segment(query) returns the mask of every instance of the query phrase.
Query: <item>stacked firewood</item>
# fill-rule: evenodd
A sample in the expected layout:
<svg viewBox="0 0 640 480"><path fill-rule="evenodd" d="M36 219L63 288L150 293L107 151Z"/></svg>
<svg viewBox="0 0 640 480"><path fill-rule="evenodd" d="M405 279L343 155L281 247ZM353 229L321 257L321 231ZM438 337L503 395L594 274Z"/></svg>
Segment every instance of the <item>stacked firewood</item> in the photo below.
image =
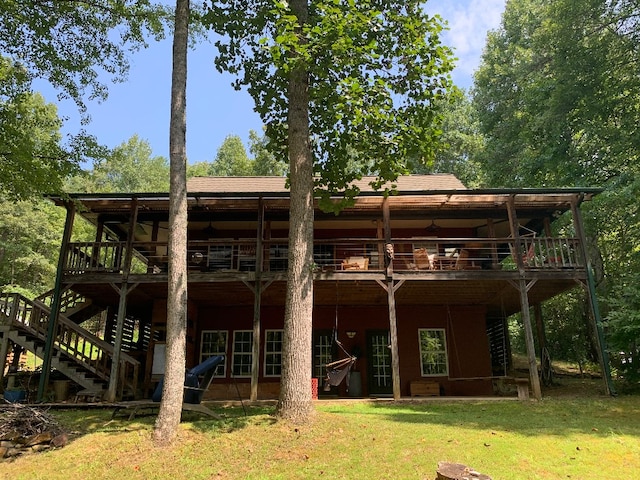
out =
<svg viewBox="0 0 640 480"><path fill-rule="evenodd" d="M16 403L2 406L2 410L0 414L0 459L14 457L26 453L36 452L64 446L68 440L68 436L52 416L44 410Z"/></svg>

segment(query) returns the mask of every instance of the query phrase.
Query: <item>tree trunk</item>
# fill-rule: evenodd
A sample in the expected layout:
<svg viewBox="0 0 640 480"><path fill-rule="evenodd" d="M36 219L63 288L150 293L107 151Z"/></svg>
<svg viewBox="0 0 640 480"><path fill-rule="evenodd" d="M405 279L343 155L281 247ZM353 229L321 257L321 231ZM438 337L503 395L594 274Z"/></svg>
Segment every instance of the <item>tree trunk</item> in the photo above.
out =
<svg viewBox="0 0 640 480"><path fill-rule="evenodd" d="M153 436L154 443L158 446L170 444L175 437L180 423L185 375L186 328L187 320L187 205L186 182L186 91L187 69L187 45L189 14L189 0L176 0L171 101L170 138L170 169L169 256L165 371L162 398Z"/></svg>
<svg viewBox="0 0 640 480"><path fill-rule="evenodd" d="M308 74L303 66L298 65L289 75L288 92L289 109L288 115L290 178L290 201L288 285L285 307L284 334L281 387L277 411L279 417L299 423L308 421L312 413L311 375L312 371L312 323L313 299L313 161L309 140L309 107ZM298 20L300 26L307 22L307 0L290 1L290 8Z"/></svg>

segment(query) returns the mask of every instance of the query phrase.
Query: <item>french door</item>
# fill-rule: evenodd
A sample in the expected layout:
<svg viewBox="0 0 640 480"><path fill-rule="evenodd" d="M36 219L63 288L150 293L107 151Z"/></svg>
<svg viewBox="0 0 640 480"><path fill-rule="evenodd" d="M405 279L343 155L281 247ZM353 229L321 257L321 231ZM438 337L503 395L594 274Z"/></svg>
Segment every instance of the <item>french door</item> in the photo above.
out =
<svg viewBox="0 0 640 480"><path fill-rule="evenodd" d="M367 332L368 390L370 395L393 394L392 375L392 366L389 330L376 330Z"/></svg>

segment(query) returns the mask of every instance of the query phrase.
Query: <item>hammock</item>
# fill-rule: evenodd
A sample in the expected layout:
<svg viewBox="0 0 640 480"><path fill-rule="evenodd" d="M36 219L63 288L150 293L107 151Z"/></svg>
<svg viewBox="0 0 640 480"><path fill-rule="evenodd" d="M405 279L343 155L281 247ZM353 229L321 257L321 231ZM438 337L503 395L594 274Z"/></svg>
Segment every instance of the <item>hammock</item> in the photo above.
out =
<svg viewBox="0 0 640 480"><path fill-rule="evenodd" d="M325 365L327 372L324 385L324 391L330 391L331 386L339 386L346 377L347 392L349 387L350 372L357 359L354 355L349 357L332 362ZM335 340L336 344L346 353L346 352L339 341Z"/></svg>

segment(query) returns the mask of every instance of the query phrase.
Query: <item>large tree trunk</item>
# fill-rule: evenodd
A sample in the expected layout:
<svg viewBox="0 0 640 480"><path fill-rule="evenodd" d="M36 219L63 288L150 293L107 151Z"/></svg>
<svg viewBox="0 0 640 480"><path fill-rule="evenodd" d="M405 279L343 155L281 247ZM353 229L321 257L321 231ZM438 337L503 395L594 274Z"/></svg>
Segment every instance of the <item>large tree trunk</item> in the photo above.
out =
<svg viewBox="0 0 640 480"><path fill-rule="evenodd" d="M186 181L186 90L187 68L187 45L189 14L189 0L177 0L176 5L173 50L173 60L170 131L170 187L169 242L168 250L169 258L165 375L160 409L156 422L153 437L155 445L167 445L175 438L180 421L183 398L183 389L185 374L186 329L187 319L187 204Z"/></svg>
<svg viewBox="0 0 640 480"><path fill-rule="evenodd" d="M307 422L312 412L311 398L313 283L313 161L309 141L309 106L308 75L305 67L299 66L290 73L288 89L289 110L288 115L290 178L289 263L287 295L285 307L284 334L281 387L277 413L280 417L299 423ZM307 0L290 1L291 10L297 16L300 26L307 22Z"/></svg>

